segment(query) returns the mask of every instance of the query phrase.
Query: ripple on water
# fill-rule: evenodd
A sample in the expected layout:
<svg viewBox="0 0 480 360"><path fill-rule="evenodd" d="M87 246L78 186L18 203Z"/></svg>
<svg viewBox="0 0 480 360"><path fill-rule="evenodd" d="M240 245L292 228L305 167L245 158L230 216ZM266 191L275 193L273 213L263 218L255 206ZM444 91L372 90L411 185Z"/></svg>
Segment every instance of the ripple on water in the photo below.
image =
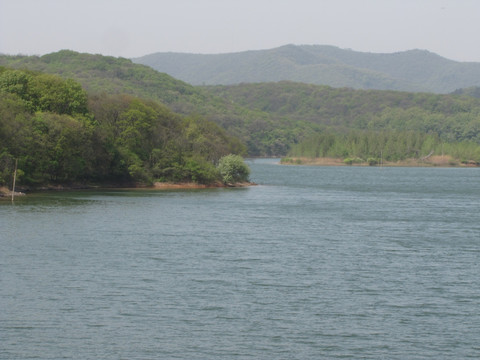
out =
<svg viewBox="0 0 480 360"><path fill-rule="evenodd" d="M480 182L478 169L403 169L282 167L264 160L251 163L253 180L262 185L245 189L220 189L196 191L140 192L116 191L39 194L14 204L0 204L0 285L0 358L11 359L101 358L108 359L205 358L212 359L283 358L287 359L347 358L410 359L479 357L480 317L477 309L480 302Z"/></svg>

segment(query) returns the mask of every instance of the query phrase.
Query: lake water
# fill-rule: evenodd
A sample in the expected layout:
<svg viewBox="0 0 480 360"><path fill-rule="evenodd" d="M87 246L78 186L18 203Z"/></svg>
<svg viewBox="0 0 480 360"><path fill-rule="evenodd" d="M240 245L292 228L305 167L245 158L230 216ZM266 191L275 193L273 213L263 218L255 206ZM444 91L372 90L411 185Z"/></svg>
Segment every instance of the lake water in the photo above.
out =
<svg viewBox="0 0 480 360"><path fill-rule="evenodd" d="M252 179L260 185L250 188L173 191L89 191L36 194L0 203L0 359L414 359L449 359L480 358L480 169L423 168L317 167L279 166L272 160L251 161Z"/></svg>

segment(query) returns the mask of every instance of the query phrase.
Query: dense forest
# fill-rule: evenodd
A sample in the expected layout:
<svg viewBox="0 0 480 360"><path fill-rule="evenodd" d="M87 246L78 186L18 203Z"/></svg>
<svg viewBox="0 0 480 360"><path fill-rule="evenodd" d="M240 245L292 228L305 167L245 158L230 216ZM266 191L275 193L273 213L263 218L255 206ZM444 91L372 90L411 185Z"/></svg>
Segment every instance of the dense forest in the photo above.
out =
<svg viewBox="0 0 480 360"><path fill-rule="evenodd" d="M414 93L390 91L339 89L329 87L287 82L278 83L246 84L232 86L221 86L209 87L209 91L216 95L243 106L268 113L273 119L288 119L292 125L307 122L320 131L344 134L354 129L375 133L389 131L393 132L410 131L438 136L441 141L450 143L468 141L480 144L480 100L471 96L449 95L442 95L427 93ZM309 138L310 135L301 134L294 143L299 143Z"/></svg>
<svg viewBox="0 0 480 360"><path fill-rule="evenodd" d="M10 184L15 161L18 160L18 183L33 186L61 184L113 184L120 185L144 183L149 184L155 181L192 181L200 183L210 183L221 180L221 175L216 166L222 157L232 153L243 154L246 148L236 139L228 135L217 125L200 117L185 117L176 114L163 105L151 100L145 100L129 95L88 94L79 83L70 79L65 80L55 75L38 72L0 68L0 185Z"/></svg>
<svg viewBox="0 0 480 360"><path fill-rule="evenodd" d="M150 182L158 180L209 182L220 174L215 166L221 157L230 153L246 154L250 156L319 155L346 157L378 157L378 146L372 139L387 139L381 145L386 157L425 156L426 144L435 143L428 152L448 151L460 161L479 162L475 148L480 142L480 99L475 97L475 87L447 95L429 93L370 90L358 90L289 82L243 84L228 86L193 86L126 59L64 51L42 56L0 56L0 126L0 183L8 183L14 159L18 159L23 184L82 182ZM393 138L403 139L406 133L424 139L425 144L402 148L400 144L393 145ZM324 139L333 137L335 145L332 149L325 145Z"/></svg>
<svg viewBox="0 0 480 360"><path fill-rule="evenodd" d="M288 155L294 157L332 157L376 162L382 156L387 161L397 161L409 158L421 158L432 152L436 155L442 154L450 156L455 159L453 163L480 163L480 100L470 95L472 91L468 91L466 95L443 95L428 93L414 93L391 91L341 89L329 87L286 82L278 83L246 84L231 86L221 86L209 87L210 91L216 95L250 108L267 112L275 117L290 119L292 123L307 121L318 126L319 131L301 138L291 146Z"/></svg>
<svg viewBox="0 0 480 360"><path fill-rule="evenodd" d="M359 90L290 82L243 84L228 86L206 86L195 87L145 66L133 63L127 59L79 53L64 50L59 52L42 56L0 56L0 65L23 69L35 70L75 79L91 94L126 94L163 103L174 112L189 117L202 117L217 124L231 136L239 138L247 147L249 156L281 156L287 154L292 146L305 140L314 132L332 130L344 133L351 129L372 130L407 130L436 134L445 142L468 141L480 142L480 100L471 96L472 90L465 91L465 95L444 95L393 91Z"/></svg>
<svg viewBox="0 0 480 360"><path fill-rule="evenodd" d="M79 53L67 50L63 50L58 52L42 56L10 56L0 55L0 66L4 66L19 69L28 69L58 75L66 79L76 79L89 94L126 94L163 103L174 112L188 116L200 116L216 123L226 130L229 135L239 138L243 143L247 145L249 154L253 156L260 156L286 153L290 143L294 141L300 136L309 132L313 125L307 122L299 122L293 126L288 119L274 119L267 113L240 106L230 101L214 95L205 89L187 84L146 66L132 63L129 59Z"/></svg>
<svg viewBox="0 0 480 360"><path fill-rule="evenodd" d="M332 132L324 132L315 134L298 144L292 147L287 157L282 160L286 163L297 163L299 158L305 157L310 158L334 158L343 159L344 163L350 165L354 163L367 163L372 166L388 162L393 163L410 159L414 159L425 164L436 164L430 161L430 156L435 154L436 158L441 157L440 161L447 161L442 165L475 165L480 164L480 145L472 141L450 142L442 141L438 135L412 131L385 130L381 131L352 130L344 133Z"/></svg>

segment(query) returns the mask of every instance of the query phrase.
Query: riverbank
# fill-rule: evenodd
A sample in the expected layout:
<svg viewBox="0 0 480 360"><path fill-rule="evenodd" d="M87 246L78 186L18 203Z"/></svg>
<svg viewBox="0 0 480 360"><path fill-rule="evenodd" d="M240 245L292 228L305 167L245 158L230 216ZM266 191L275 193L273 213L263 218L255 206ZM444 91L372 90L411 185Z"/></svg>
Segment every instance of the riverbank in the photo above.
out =
<svg viewBox="0 0 480 360"><path fill-rule="evenodd" d="M374 166L397 167L478 167L479 164L472 162L463 162L450 156L442 156L431 156L425 159L407 159L395 162L385 161L379 161L373 164L361 159L350 159L353 161L345 161L344 159L336 158L320 158L294 157L282 158L280 163L284 165L299 165L322 166Z"/></svg>
<svg viewBox="0 0 480 360"><path fill-rule="evenodd" d="M6 187L0 187L0 198L11 198L12 196L12 191L10 190ZM15 191L14 195L15 197L19 196L23 196L26 194L22 192L19 192Z"/></svg>
<svg viewBox="0 0 480 360"><path fill-rule="evenodd" d="M164 190L173 189L201 189L212 188L235 187L244 187L253 186L257 184L250 182L242 182L231 184L226 184L219 182L212 184L200 184L191 182L185 183L172 183L156 182L153 186L154 189L166 189ZM153 187L144 187L148 189Z"/></svg>
<svg viewBox="0 0 480 360"><path fill-rule="evenodd" d="M15 192L15 197L20 196L25 196L27 192L63 191L81 190L104 189L126 189L133 190L137 189L148 190L169 190L176 189L180 190L218 188L238 188L258 185L252 182L241 182L230 184L226 184L219 182L211 184L202 184L191 182L182 182L178 183L166 182L156 182L152 185L139 184L133 185L110 185L112 184L104 185L52 185L24 190L21 192ZM0 187L0 199L9 199L12 195L11 191L6 187Z"/></svg>

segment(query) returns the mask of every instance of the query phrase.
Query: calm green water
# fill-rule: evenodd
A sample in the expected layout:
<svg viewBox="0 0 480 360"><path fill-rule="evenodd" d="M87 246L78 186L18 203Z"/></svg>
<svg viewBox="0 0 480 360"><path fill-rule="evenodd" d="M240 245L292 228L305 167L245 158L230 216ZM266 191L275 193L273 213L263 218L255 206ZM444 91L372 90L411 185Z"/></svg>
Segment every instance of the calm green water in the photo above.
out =
<svg viewBox="0 0 480 360"><path fill-rule="evenodd" d="M480 169L317 167L278 166L270 159L251 162L252 179L261 185L249 188L178 191L93 191L40 194L17 200L14 205L7 201L0 202L0 359L445 359L480 358Z"/></svg>

